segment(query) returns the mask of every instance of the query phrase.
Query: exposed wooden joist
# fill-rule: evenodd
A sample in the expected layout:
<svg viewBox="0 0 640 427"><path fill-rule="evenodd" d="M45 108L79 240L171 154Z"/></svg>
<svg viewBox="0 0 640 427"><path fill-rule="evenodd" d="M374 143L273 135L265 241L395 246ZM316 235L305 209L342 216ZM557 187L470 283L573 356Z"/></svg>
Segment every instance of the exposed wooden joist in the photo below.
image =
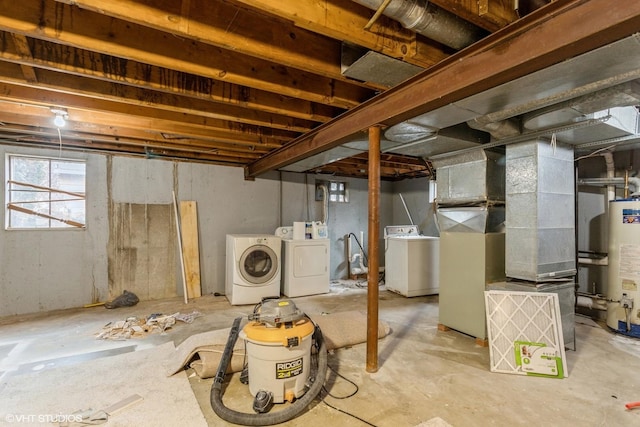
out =
<svg viewBox="0 0 640 427"><path fill-rule="evenodd" d="M238 159L241 164L242 160L258 158L269 150L259 147L254 148L247 146L242 146L210 141L183 139L167 140L161 136L132 130L124 134L115 135L110 137L105 135L70 130L65 127L61 134L64 145L68 145L72 140L74 146L89 148L106 149L110 147L115 151L129 152L131 147L138 147L169 150L179 150L183 152L214 153ZM5 125L0 128L0 138L12 138L18 142L34 142L59 144L59 137L56 131L50 128L28 126L24 125ZM31 123L42 125L45 119L30 120ZM73 124L69 127L79 128Z"/></svg>
<svg viewBox="0 0 640 427"><path fill-rule="evenodd" d="M607 0L557 0L497 33L475 44L415 77L293 141L284 149L277 150L246 167L244 176L253 177L270 170L276 169L339 145L360 131L376 124L391 125L457 101L515 79L545 68L567 58L582 54L633 34L640 28L640 2L611 2Z"/></svg>
<svg viewBox="0 0 640 427"><path fill-rule="evenodd" d="M0 63L0 83L4 83L0 88L0 94L10 94L16 99L23 94L32 102L43 104L64 106L67 101L62 94L79 94L93 100L98 104L103 100L147 107L152 107L171 112L208 117L225 121L233 121L249 125L265 127L301 133L312 129L312 122L302 121L286 117L269 115L255 111L232 106L224 106L203 101L165 94L150 94L143 89L118 85L111 83L76 77L41 69L39 83L31 84L20 81L11 69L12 64ZM19 88L24 85L32 90ZM291 134L287 139L291 139L295 134Z"/></svg>
<svg viewBox="0 0 640 427"><path fill-rule="evenodd" d="M518 19L517 13L514 7L514 0L428 0L432 3L459 16L464 19L476 25L489 31L494 32Z"/></svg>
<svg viewBox="0 0 640 427"><path fill-rule="evenodd" d="M157 110L147 106L133 105L103 99L99 100L75 95L52 92L35 88L8 84L2 84L0 88L0 99L16 102L22 102L48 106L64 106L69 110L70 118L77 120L82 120L82 114L71 111L84 111L94 114L120 114L127 117L116 123L125 125L139 121L146 122L137 127L145 129L156 129L144 126L152 124L151 120L166 121L165 128L158 131L177 133L178 126L187 126L199 129L210 130L214 136L218 131L245 135L254 135L278 141L288 141L298 134L286 131L239 124L235 122L181 113L168 110ZM169 123L174 123L177 127L173 129L167 127ZM273 147L282 145L279 143L275 143Z"/></svg>
<svg viewBox="0 0 640 427"><path fill-rule="evenodd" d="M249 134L236 134L220 130L215 132L190 126L185 126L174 122L138 117L132 118L122 114L99 113L69 109L69 119L65 127L75 131L100 134L108 134L145 139L144 135L162 134L175 135L173 140L203 139L224 143L242 145L250 147L263 147L269 149L280 147L280 143L271 139ZM12 103L10 111L4 111L2 115L4 120L8 123L45 127L50 126L53 116L48 108Z"/></svg>
<svg viewBox="0 0 640 427"><path fill-rule="evenodd" d="M273 19L227 2L204 0L194 0L178 2L171 0L123 0L107 2L103 0L74 0L72 4L78 7L180 36L240 53L338 80L347 80L340 72L341 42L294 26L289 21ZM63 3L69 3L64 0L57 0Z"/></svg>
<svg viewBox="0 0 640 427"><path fill-rule="evenodd" d="M13 42L19 54L25 57L31 57L31 53L30 49L28 45L26 36L17 34L11 34ZM26 81L31 82L37 82L37 77L34 68L28 65L21 65L21 70Z"/></svg>
<svg viewBox="0 0 640 427"><path fill-rule="evenodd" d="M10 62L63 73L70 75L65 81L73 81L75 75L169 94L178 95L228 105L240 107L262 112L321 122L326 122L336 115L336 108L299 99L293 99L281 95L240 86L203 77L144 64L134 61L125 61L85 50L36 39L31 40L30 45L33 55L27 57L17 52L13 47L6 32L0 32L0 59ZM124 86L118 86L114 92L114 96L120 96ZM81 85L98 85L87 80Z"/></svg>
<svg viewBox="0 0 640 427"><path fill-rule="evenodd" d="M371 96L371 91L355 85L311 74L190 40L181 39L163 32L118 20L51 0L21 0L20 8L12 7L13 0L0 0L0 29L25 35L30 34L42 39L70 45L92 51L162 67L298 98L343 108L352 108Z"/></svg>
<svg viewBox="0 0 640 427"><path fill-rule="evenodd" d="M173 114L144 107L134 106L107 101L98 102L86 98L59 94L63 101L55 104L65 106L69 114L69 121L76 122L110 125L153 132L182 135L187 136L217 138L240 144L251 145L258 143L271 148L282 147L282 141L288 138L283 135L264 135L260 129L246 127L242 127L235 123L183 114ZM9 95L0 95L0 99L12 101L11 111L24 111L26 106L18 104L10 93ZM15 92L25 93L34 89L16 87ZM53 114L49 113L49 117L53 118Z"/></svg>
<svg viewBox="0 0 640 427"><path fill-rule="evenodd" d="M234 0L250 8L255 8L266 11L280 17L294 22L297 26L341 40L347 41L384 54L426 68L440 61L448 56L436 42L417 36L414 32L402 28L400 24L392 21L383 16L370 30L363 29L374 12L350 0L334 0L326 1L306 0L284 1L262 0Z"/></svg>
<svg viewBox="0 0 640 427"><path fill-rule="evenodd" d="M367 177L367 162L357 166L355 165L346 165L340 161L316 168L315 168L307 172L313 173L365 178ZM386 167L381 161L380 172L384 179L390 181L403 179L409 176L416 177L429 177L430 175L428 169L417 170L407 169L399 166L395 167Z"/></svg>
<svg viewBox="0 0 640 427"><path fill-rule="evenodd" d="M187 158L187 156L209 161L224 162L227 166L232 164L239 166L245 162L235 153L229 153L222 150L198 150L188 147L158 147L153 144L127 144L123 143L118 145L111 143L88 141L66 138L62 138L62 148L66 150L73 149L77 149L107 152L122 155L143 155L147 157L153 157L155 152L156 155L167 155L167 153L172 153L172 155ZM0 133L0 140L3 144L35 146L46 148L58 149L60 145L57 137L47 139L41 138L10 138L7 141L2 133Z"/></svg>

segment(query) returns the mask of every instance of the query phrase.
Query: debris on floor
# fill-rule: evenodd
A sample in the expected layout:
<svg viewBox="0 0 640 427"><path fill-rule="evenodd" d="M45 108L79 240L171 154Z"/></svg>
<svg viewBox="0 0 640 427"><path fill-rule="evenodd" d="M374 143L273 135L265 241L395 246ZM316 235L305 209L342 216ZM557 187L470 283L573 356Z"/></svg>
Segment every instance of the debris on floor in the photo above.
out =
<svg viewBox="0 0 640 427"><path fill-rule="evenodd" d="M122 294L115 298L111 301L104 303L105 308L110 309L121 307L135 306L139 301L139 299L135 293L124 290Z"/></svg>
<svg viewBox="0 0 640 427"><path fill-rule="evenodd" d="M198 317L202 316L202 313L196 311L186 314L178 312L170 315L164 315L160 313L154 313L145 317L131 316L123 320L107 323L96 336L96 339L111 340L126 340L132 338L142 338L151 333L159 333L164 334L179 321L186 323L191 323Z"/></svg>

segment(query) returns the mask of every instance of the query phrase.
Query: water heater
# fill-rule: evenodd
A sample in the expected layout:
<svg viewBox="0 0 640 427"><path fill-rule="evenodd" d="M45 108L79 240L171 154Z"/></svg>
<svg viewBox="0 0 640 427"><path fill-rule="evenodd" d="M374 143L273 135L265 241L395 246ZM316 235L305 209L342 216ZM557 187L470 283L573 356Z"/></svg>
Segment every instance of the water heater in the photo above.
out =
<svg viewBox="0 0 640 427"><path fill-rule="evenodd" d="M609 254L608 289L607 294L609 301L607 312L607 325L615 331L629 336L640 337L640 295L638 291L640 284L640 199L635 198L609 201Z"/></svg>

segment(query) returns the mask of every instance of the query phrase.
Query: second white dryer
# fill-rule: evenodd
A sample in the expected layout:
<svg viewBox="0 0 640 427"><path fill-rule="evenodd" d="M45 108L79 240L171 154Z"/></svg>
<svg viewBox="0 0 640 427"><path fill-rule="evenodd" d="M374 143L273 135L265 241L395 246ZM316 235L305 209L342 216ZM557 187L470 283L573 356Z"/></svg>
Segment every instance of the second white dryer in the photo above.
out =
<svg viewBox="0 0 640 427"><path fill-rule="evenodd" d="M283 248L282 293L288 297L294 297L326 293L329 293L330 281L329 265L330 255L330 239L283 239Z"/></svg>

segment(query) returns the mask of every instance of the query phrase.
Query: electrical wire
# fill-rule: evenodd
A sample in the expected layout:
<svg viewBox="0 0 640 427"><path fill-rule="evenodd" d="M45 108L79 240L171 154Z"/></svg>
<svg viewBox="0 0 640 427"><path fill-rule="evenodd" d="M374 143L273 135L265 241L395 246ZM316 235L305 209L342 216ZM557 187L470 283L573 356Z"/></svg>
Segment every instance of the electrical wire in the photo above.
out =
<svg viewBox="0 0 640 427"><path fill-rule="evenodd" d="M329 365L328 364L329 369L337 376L341 378L354 386L354 391L351 393L347 395L343 396L336 396L332 394L328 391L324 385L323 384L323 389L327 395L335 399L346 399L351 397L358 393L359 389L357 385L354 381L350 380L341 374L339 372Z"/></svg>
<svg viewBox="0 0 640 427"><path fill-rule="evenodd" d="M61 132L59 127L57 127L57 129L59 140L59 158L62 158L62 143Z"/></svg>
<svg viewBox="0 0 640 427"><path fill-rule="evenodd" d="M343 379L354 386L355 390L351 393L347 395L343 396L338 396L332 395L326 388L323 384L322 390L325 395L321 397L322 402L329 407L335 410L358 420L365 424L373 427L377 427L376 425L371 423L356 415L341 409L328 403L325 398L327 396L340 400L349 398L353 396L359 392L359 388L355 382L345 377L332 367L328 364L328 368L337 376Z"/></svg>

